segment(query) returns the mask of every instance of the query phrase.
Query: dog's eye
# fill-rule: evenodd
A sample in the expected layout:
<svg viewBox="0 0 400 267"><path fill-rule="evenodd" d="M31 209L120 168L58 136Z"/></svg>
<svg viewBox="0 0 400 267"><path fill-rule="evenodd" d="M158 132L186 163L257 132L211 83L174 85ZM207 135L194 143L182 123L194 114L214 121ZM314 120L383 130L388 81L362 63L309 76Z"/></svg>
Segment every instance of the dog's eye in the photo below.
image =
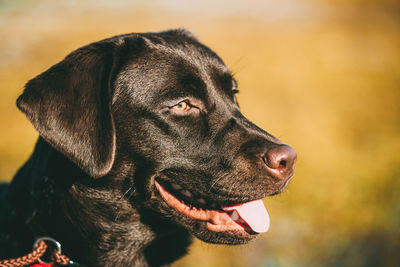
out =
<svg viewBox="0 0 400 267"><path fill-rule="evenodd" d="M174 106L172 108L178 111L185 112L186 112L193 108L192 107L190 104L185 101L182 101L180 102Z"/></svg>

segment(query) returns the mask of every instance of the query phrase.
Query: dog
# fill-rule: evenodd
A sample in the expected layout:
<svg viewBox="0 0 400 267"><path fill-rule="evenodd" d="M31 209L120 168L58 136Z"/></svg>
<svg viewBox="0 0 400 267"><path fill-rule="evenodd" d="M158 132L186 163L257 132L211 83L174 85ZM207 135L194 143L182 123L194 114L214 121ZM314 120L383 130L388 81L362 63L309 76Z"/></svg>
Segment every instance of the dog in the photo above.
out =
<svg viewBox="0 0 400 267"><path fill-rule="evenodd" d="M60 242L65 255L84 266L161 266L170 264L185 254L194 236L208 243L236 245L247 243L269 227L269 216L262 203L262 198L280 193L287 185L293 174L297 155L293 149L255 125L242 115L235 95L238 91L237 82L217 54L204 45L190 32L181 28L157 33L126 34L99 41L77 49L60 62L28 82L16 105L27 117L40 135L31 157L19 170L10 184L1 184L0 231L0 259L19 257L31 251L34 240L42 236L50 236Z"/></svg>

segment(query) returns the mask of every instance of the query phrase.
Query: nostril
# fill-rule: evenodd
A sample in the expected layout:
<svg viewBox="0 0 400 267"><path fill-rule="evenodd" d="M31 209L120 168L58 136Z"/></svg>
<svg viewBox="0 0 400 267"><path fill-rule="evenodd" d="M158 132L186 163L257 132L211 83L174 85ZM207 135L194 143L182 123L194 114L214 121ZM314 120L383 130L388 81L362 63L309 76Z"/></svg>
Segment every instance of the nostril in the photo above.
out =
<svg viewBox="0 0 400 267"><path fill-rule="evenodd" d="M281 167L286 167L287 163L287 161L285 160L281 160L279 164Z"/></svg>

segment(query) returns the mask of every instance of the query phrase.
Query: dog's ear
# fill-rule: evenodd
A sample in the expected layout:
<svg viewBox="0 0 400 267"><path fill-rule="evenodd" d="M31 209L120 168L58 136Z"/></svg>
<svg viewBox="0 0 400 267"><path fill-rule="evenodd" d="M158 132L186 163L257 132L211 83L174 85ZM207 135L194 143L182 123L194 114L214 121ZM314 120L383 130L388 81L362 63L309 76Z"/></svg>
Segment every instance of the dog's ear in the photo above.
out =
<svg viewBox="0 0 400 267"><path fill-rule="evenodd" d="M115 155L116 143L116 136L111 107L113 80L120 63L121 46L125 41L121 39L109 39L83 47L73 52L62 61L28 82L22 95L17 99L17 106L23 112L46 141L76 164L89 175L96 178L106 175L112 167Z"/></svg>

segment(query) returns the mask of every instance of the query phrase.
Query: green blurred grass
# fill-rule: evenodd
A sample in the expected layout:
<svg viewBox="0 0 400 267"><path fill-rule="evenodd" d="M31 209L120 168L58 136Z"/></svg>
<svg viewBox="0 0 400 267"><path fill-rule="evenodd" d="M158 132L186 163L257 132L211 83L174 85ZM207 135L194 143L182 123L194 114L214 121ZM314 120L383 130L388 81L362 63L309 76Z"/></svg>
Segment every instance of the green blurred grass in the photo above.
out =
<svg viewBox="0 0 400 267"><path fill-rule="evenodd" d="M384 5L356 1L352 5L338 1L298 1L287 9L277 4L261 5L261 1L250 1L254 9L244 9L242 13L226 13L221 4L211 15L187 5L185 9L174 7L166 8L142 1L132 7L123 1L117 1L115 6L95 6L92 1L73 2L77 7L64 1L26 1L22 2L2 1L0 5L0 59L0 127L0 180L9 181L17 169L31 153L37 134L15 106L15 100L21 92L25 82L60 60L69 52L84 44L117 34L129 32L154 31L177 27L185 27L194 31L199 38L217 52L232 69L239 82L239 100L243 113L260 126L294 147L299 155L296 175L287 191L281 195L265 200L272 220L270 231L248 246L235 247L213 246L196 241L189 254L173 266L400 266L399 248L400 232L400 155L400 18L393 8L386 8L392 1L386 1ZM274 8L283 14L274 16Z"/></svg>

